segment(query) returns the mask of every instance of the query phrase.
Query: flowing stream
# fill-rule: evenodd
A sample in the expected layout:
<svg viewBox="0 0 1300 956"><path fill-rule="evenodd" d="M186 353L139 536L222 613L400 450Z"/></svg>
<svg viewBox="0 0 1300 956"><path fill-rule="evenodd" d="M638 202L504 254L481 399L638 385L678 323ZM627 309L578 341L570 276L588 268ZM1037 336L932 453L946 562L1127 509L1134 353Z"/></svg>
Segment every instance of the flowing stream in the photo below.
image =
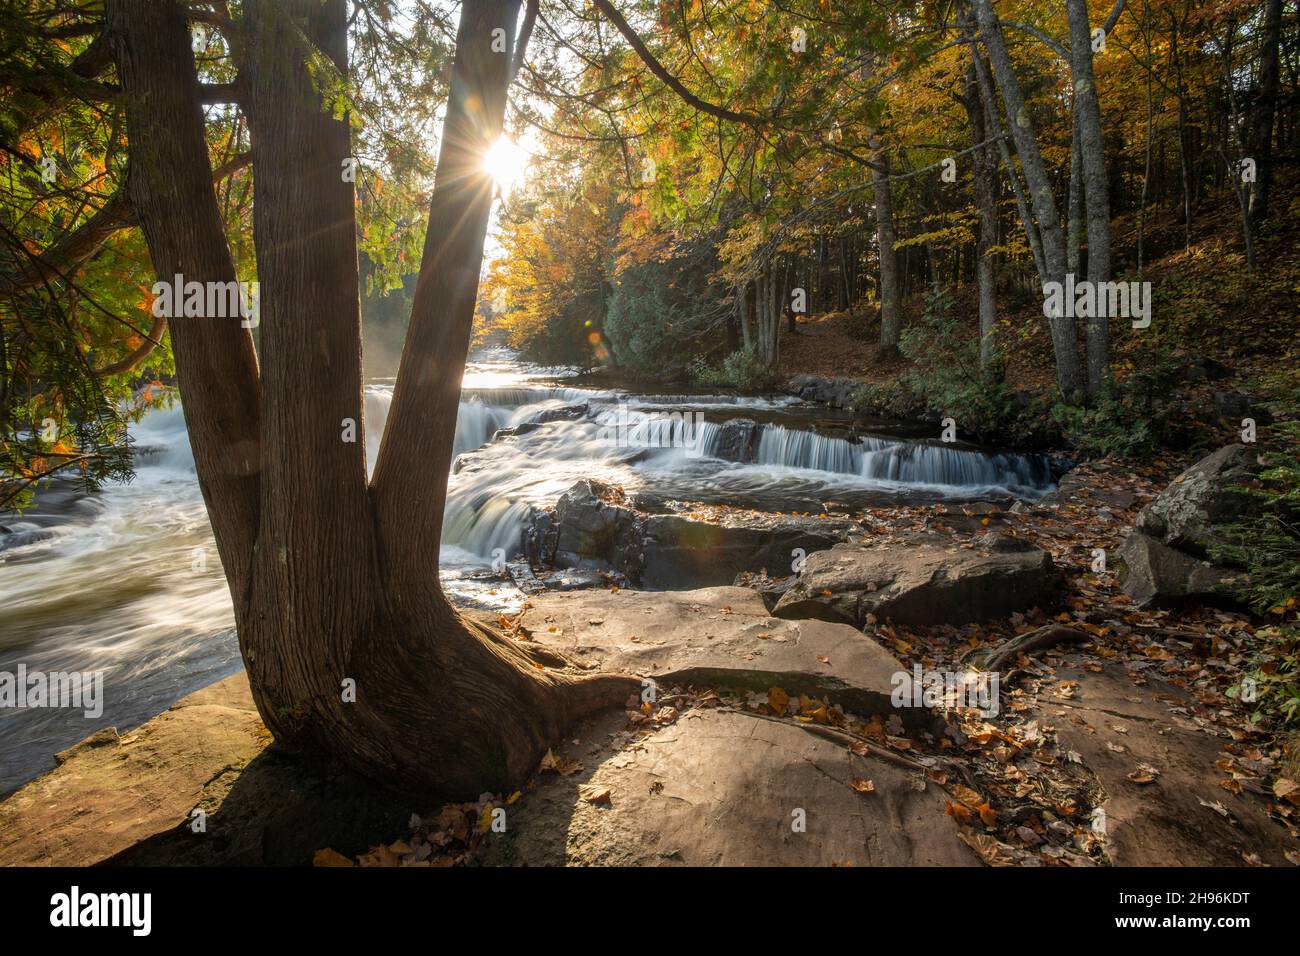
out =
<svg viewBox="0 0 1300 956"><path fill-rule="evenodd" d="M490 570L494 549L513 555L532 509L550 505L581 477L599 479L654 499L729 504L773 512L821 511L828 502L853 508L930 500L1033 498L1050 490L1054 481L1046 459L914 440L883 425L879 434L856 434L844 415L788 397L756 398L712 394L640 394L583 387L568 371L524 366L506 352L486 352L466 367L454 450L458 458L448 493L440 571L445 588L456 602L509 609L521 603L518 591ZM133 728L186 694L241 668L229 598L197 482L180 406L150 413L134 428L136 478L88 497L60 484L42 492L31 510L20 516L0 515L0 676L19 670L103 673L102 714L87 717L83 709L0 707L0 795L52 766L52 755L103 727ZM366 386L367 457L373 463L392 395L391 380Z"/></svg>

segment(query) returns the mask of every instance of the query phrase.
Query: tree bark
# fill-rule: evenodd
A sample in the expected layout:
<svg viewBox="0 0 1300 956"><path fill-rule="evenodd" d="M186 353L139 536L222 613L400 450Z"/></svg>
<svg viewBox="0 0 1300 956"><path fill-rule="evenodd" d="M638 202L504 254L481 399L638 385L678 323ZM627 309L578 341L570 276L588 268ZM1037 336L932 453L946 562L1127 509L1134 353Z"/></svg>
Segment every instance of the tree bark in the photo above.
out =
<svg viewBox="0 0 1300 956"><path fill-rule="evenodd" d="M1065 251L1060 219L1056 202L1043 160L1030 114L1012 64L999 23L989 0L972 0L983 41L1005 104L1013 137L1037 220L1048 281L1063 282L1065 273ZM1083 376L1079 360L1075 322L1063 314L1048 317L1054 350L1058 388L1067 400L1074 400L1082 392Z"/></svg>
<svg viewBox="0 0 1300 956"><path fill-rule="evenodd" d="M1091 33L1086 0L1066 0L1071 40L1070 52L1080 171L1082 176L1088 245L1087 275L1095 290L1110 279L1110 211L1109 188L1102 135L1100 107L1093 68ZM1100 314L1089 317L1086 324L1087 388L1090 396L1098 397L1110 379L1109 316Z"/></svg>
<svg viewBox="0 0 1300 956"><path fill-rule="evenodd" d="M106 5L106 27L123 86L127 125L133 149L128 184L129 197L145 236L156 276L168 282L178 272L188 280L226 282L236 280L215 197L187 25L180 5L149 0L111 0ZM254 541L259 520L261 455L258 366L250 332L237 318L178 318L170 324L171 341L196 470L236 610L246 603Z"/></svg>
<svg viewBox="0 0 1300 956"><path fill-rule="evenodd" d="M993 369L996 352L995 326L996 320L996 280L995 265L990 251L997 245L996 159L991 146L986 145L973 153L973 185L980 223L975 252L975 270L978 300L980 348L980 367L987 373ZM976 65L972 61L967 70L967 91L963 101L967 111L973 145L992 139L992 124L983 107L978 87Z"/></svg>
<svg viewBox="0 0 1300 956"><path fill-rule="evenodd" d="M245 6L251 123L256 155L254 224L261 297L263 371L260 391L247 330L210 319L173 322L173 337L205 345L177 349L177 366L199 474L232 590L241 647L259 712L282 746L330 756L381 781L459 798L506 787L525 776L568 724L595 709L620 703L641 686L637 679L548 668L556 659L460 617L441 592L437 572L438 542L457 407L491 197L481 158L501 127L511 50L491 52L493 29L513 36L518 0L488 0L463 6L448 108L415 307L375 482L366 483L353 187L340 174L350 149L348 125L321 103L303 57L310 45L346 71L345 0L248 0ZM234 277L216 213L189 37L179 5L150 0L111 0L134 159L145 157L138 207L158 272L201 279ZM230 477L231 448L243 449L252 423L252 472ZM344 419L355 420L355 441L346 440Z"/></svg>
<svg viewBox="0 0 1300 956"><path fill-rule="evenodd" d="M1256 179L1251 192L1249 208L1250 224L1255 231L1268 214L1269 194L1272 178L1272 141L1278 94L1281 11L1281 0L1267 0L1260 51L1260 91L1251 138L1252 153L1257 165Z"/></svg>
<svg viewBox="0 0 1300 956"><path fill-rule="evenodd" d="M874 131L869 131L870 143L873 153L872 178L877 226L876 227L880 281L881 317L881 348L884 353L897 352L901 330L901 313L897 255L896 251L892 201L888 178L889 174L889 159L883 142Z"/></svg>

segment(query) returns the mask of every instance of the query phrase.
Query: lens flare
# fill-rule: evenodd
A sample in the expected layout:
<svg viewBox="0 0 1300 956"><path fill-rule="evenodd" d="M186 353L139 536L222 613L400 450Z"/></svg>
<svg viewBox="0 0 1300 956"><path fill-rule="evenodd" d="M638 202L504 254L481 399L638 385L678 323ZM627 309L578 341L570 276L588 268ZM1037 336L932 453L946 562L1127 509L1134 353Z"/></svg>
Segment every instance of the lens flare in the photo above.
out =
<svg viewBox="0 0 1300 956"><path fill-rule="evenodd" d="M484 156L483 164L485 169L503 193L508 193L513 186L522 178L527 161L527 155L517 144L503 134Z"/></svg>

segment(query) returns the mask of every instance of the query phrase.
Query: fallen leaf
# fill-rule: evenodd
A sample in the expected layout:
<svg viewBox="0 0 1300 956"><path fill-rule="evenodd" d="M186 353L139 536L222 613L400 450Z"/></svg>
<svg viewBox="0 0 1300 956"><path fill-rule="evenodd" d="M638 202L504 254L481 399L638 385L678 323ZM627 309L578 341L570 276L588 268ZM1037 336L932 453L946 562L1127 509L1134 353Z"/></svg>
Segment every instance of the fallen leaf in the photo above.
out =
<svg viewBox="0 0 1300 956"><path fill-rule="evenodd" d="M354 867L354 862L331 848L325 848L316 851L313 855L312 862L313 867Z"/></svg>

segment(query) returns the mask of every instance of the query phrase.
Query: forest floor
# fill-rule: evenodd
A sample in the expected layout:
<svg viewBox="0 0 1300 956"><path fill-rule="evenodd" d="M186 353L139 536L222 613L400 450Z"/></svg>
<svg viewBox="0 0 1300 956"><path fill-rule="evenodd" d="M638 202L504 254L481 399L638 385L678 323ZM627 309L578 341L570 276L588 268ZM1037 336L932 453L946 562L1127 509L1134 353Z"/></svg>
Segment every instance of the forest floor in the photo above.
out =
<svg viewBox="0 0 1300 956"><path fill-rule="evenodd" d="M1151 329L1138 331L1116 324L1111 333L1117 375L1122 378L1155 340L1193 355L1213 357L1233 367L1242 381L1273 369L1300 345L1300 311L1295 302L1300 289L1300 185L1278 188L1276 212L1256 244L1258 266L1253 272L1247 268L1235 201L1228 197L1195 213L1190 246L1184 246L1184 231L1171 211L1154 212L1146 225L1147 264L1142 277L1152 283L1154 305ZM799 374L860 378L873 383L893 380L910 366L905 358L880 354L878 305L870 304L865 322L841 311L798 317L795 334L782 327L779 372L786 378ZM997 338L1007 359L1007 381L1011 388L1045 395L1054 385L1051 345L1040 300L1021 289L1000 289ZM977 335L976 303L973 285L955 290L954 312ZM1135 248L1137 223L1127 216L1112 223L1117 251ZM922 295L919 291L904 302L904 323L915 320L922 312ZM1118 261L1116 279L1135 280L1135 263Z"/></svg>

